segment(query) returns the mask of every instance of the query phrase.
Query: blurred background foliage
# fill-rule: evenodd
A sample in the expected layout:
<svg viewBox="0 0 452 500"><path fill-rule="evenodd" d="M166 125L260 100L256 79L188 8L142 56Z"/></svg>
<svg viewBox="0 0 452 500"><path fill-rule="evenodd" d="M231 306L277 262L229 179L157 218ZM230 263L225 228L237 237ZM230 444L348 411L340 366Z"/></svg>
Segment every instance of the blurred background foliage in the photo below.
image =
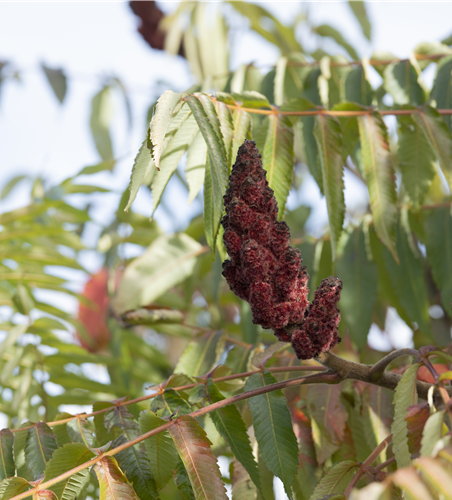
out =
<svg viewBox="0 0 452 500"><path fill-rule="evenodd" d="M234 372L246 371L250 352L276 341L272 333L252 324L249 306L233 295L221 275L221 260L218 249L212 257L203 227L202 198L206 149L195 134L183 145L169 175L145 167L125 187L112 222L103 226L96 242L85 233L92 221L91 198L109 190L96 185L96 174L115 169L118 149L112 140L111 95L121 98L131 121L127 89L118 78L107 78L91 102L90 128L100 161L55 186L49 179L15 176L1 189L2 200L12 196L20 182L30 185L30 203L0 216L0 329L4 334L0 349L0 410L7 418L7 427L16 428L25 421L53 421L61 411L78 412L92 407L96 402L143 396L146 387L162 383L175 371L199 376L224 360ZM341 334L344 340L336 352L362 362L374 362L382 355L367 343L372 327L390 347L394 339L385 330L401 319L413 333L411 342L416 346L427 344L448 346L451 336L452 221L450 214L450 173L452 169L451 117L433 115L432 122L439 131L440 145L426 140L421 127L410 115L389 121L389 154L395 169L397 219L391 244L381 241L374 229L373 210L367 192L360 140L345 152L347 175L353 179L346 203L345 228L332 250L330 228L308 225L311 209L302 202L303 185L323 184L312 116L287 123L294 136L289 178L292 202L284 216L311 276L309 289L314 290L325 276L339 275L343 281ZM187 92L227 92L239 101L245 91L257 91L273 105L284 106L295 98L305 98L315 106L338 109L346 101L383 110L428 104L439 109L451 109L452 38L418 45L403 61L380 51L359 60L360 50L347 42L347 34L327 25L315 25L303 4L290 26L282 23L263 6L245 2L203 3L183 2L169 15L164 15L156 2L129 2L133 12L140 20L139 31L151 48L188 59L194 85ZM125 212L130 196L142 186L152 192L154 208L184 213L185 207L165 191L166 183L178 183L193 199L200 212L188 221L183 232L172 234L162 230L156 222L130 208ZM228 54L235 30L229 21L238 15L249 21L249 27L280 50L280 57L271 68L261 68L249 63L231 72ZM201 373L183 366L191 352L180 358L188 342L220 330L222 334ZM42 72L63 109L68 85L65 70L42 66ZM372 37L372 27L363 2L350 2L349 22L361 25L363 41ZM262 150L268 140L266 118L251 113L247 132ZM0 63L0 83L22 77L11 62ZM95 274L87 273L86 259L95 252L101 265ZM67 270L85 273L86 283L83 289L73 284ZM342 134L356 137L353 120L340 119ZM433 64L437 73L431 89L423 81L423 73ZM63 305L68 295L78 300L78 314L68 313ZM291 398L296 404L314 397L304 390ZM297 35L300 26L308 27L309 39L302 43ZM299 363L292 354L275 363ZM147 123L152 118L156 103L150 103ZM421 156L412 154L421 140ZM138 320L132 315L142 305ZM360 405L350 395L352 408ZM361 396L373 398L371 389ZM338 449L326 451L328 458Z"/></svg>

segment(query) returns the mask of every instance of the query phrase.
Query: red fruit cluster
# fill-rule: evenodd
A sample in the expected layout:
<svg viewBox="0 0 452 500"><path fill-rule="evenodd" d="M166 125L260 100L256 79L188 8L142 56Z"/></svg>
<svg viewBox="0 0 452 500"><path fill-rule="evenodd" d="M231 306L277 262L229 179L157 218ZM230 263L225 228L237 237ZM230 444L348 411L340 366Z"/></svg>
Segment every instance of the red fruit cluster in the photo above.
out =
<svg viewBox="0 0 452 500"><path fill-rule="evenodd" d="M300 251L289 246L290 234L287 223L277 221L278 207L272 190L268 186L265 171L262 167L261 157L254 142L246 140L239 149L237 159L232 171L229 188L224 197L226 215L221 222L225 230L224 242L231 260L226 260L223 264L223 274L233 292L242 299L250 303L254 323L278 331L288 325L301 322L307 305L307 283L309 278L305 266L301 265L302 260Z"/></svg>
<svg viewBox="0 0 452 500"><path fill-rule="evenodd" d="M236 162L232 170L229 188L224 197L226 215L222 220L224 231L224 242L231 260L226 260L223 264L223 274L233 292L240 298L250 303L254 323L268 329L273 329L279 340L289 342L291 338L285 327L296 325L300 329L295 329L298 346L296 350L298 358L309 359L323 350L328 350L340 340L337 334L337 326L340 316L332 296L340 293L340 280L331 278L324 280L308 313L308 284L309 276L298 249L290 247L290 233L287 224L277 220L278 206L272 189L268 186L260 155L253 141L245 140L238 152ZM319 324L318 328L305 329L304 324L312 312L312 323ZM334 328L324 331L323 327L328 328L334 324ZM334 288L329 280L334 280ZM334 303L334 308L329 307Z"/></svg>
<svg viewBox="0 0 452 500"><path fill-rule="evenodd" d="M340 299L340 294L342 287L342 282L338 277L331 277L323 279L315 294L313 302L306 311L304 320L300 327L293 332L291 339L292 345L296 354L299 359L310 359L322 352L328 351L338 343L341 339L338 332L338 325L340 321L340 312L336 305Z"/></svg>

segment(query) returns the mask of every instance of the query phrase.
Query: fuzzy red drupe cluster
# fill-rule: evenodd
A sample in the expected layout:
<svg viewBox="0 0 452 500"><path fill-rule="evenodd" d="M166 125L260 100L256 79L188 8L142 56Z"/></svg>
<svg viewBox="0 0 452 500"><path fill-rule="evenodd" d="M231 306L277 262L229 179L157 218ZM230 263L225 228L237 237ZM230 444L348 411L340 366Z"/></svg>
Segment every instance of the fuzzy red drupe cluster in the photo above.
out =
<svg viewBox="0 0 452 500"><path fill-rule="evenodd" d="M286 327L290 326L298 343L294 348L299 359L308 359L333 347L340 339L336 329L341 316L336 306L340 296L341 282L337 277L323 280L312 306L308 307L308 274L299 250L290 246L290 232L286 223L277 220L278 206L272 189L268 186L260 155L253 141L245 140L238 152L236 162L232 169L229 188L224 197L226 215L222 221L224 229L224 243L231 259L223 262L223 274L232 290L237 296L250 304L254 323L274 331L280 341L292 341Z"/></svg>

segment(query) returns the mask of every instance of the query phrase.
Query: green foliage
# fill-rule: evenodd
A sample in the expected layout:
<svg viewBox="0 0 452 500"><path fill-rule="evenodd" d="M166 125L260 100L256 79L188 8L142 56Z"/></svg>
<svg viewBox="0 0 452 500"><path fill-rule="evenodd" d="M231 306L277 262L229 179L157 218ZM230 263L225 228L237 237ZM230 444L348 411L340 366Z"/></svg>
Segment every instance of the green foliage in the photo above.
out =
<svg viewBox="0 0 452 500"><path fill-rule="evenodd" d="M416 402L417 363L406 370L395 392L359 379L297 386L314 364L297 360L291 347L253 323L250 305L234 296L221 276L221 261L227 258L221 225L229 174L243 139L255 140L279 207L278 218L287 222L310 274L310 300L322 279L337 274L344 283L340 303L342 344L336 348L344 379L348 374L344 359L373 364L382 356L368 345L368 334L373 324L385 330L387 310L392 307L413 331L414 349L426 344L441 344L427 355L449 363L452 285L452 223L448 190L452 185L451 117L440 112L451 108L451 49L439 43L421 43L407 61L383 52L358 60L365 52L349 43L346 30L313 23L309 11L301 12L289 27L260 5L237 1L211 10L201 2L183 2L160 24L168 53L184 53L197 85L181 93L167 90L151 108L150 122L112 221L103 225L96 215L95 204L111 192L97 179L115 167L117 146L111 142L113 93L120 91L131 127L130 102L125 86L116 78L107 79L91 101L90 129L101 161L56 184L52 180L16 175L1 188L1 199L11 200L18 186L30 186L30 203L0 215L0 296L2 341L0 345L0 408L10 427L0 432L0 500L9 500L33 487L33 498L66 500L159 498L163 500L227 498L224 485L230 483L233 499L272 500L274 475L282 479L287 495L302 500L340 498L355 477L351 499L450 498L450 425L437 390L430 416L416 422L421 458L410 457L407 415L409 406ZM241 15L256 33L279 50L282 55L266 73L251 63L229 71L228 18ZM180 233L171 234L131 208L141 186L152 193L152 214L175 215ZM328 225L314 224L301 193L311 176L326 201ZM167 186L178 181L191 202L203 195L203 211L189 221L182 217L182 201L169 198ZM310 44L312 51L303 48L295 35L302 24L317 39L324 38L355 61ZM64 105L68 84L64 69L42 68L56 100ZM372 32L364 1L347 3L368 41ZM354 176L370 200L358 205L344 190L346 176ZM105 274L101 285L87 271L87 250ZM431 63L438 66L431 90L422 82L423 70ZM91 414L62 412L62 405L93 405ZM368 77L372 65L384 80L380 88L373 88ZM379 112L397 113L397 136ZM230 461L230 477L221 477L216 456ZM392 430L392 444L375 456L371 455ZM68 313L63 301L77 302L80 313ZM99 238L92 236L93 219L99 227ZM399 374L406 366L398 359L394 371ZM98 368L109 378L103 383L97 379ZM391 96L395 107L385 105ZM383 466L388 476L381 482Z"/></svg>

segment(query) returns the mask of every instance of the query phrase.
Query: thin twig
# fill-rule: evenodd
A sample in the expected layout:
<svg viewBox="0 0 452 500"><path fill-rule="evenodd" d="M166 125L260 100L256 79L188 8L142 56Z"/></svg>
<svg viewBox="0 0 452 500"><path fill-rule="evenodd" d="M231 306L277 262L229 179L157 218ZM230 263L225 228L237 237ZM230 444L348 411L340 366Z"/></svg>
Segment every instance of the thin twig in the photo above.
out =
<svg viewBox="0 0 452 500"><path fill-rule="evenodd" d="M290 387L309 384L319 383L336 384L340 382L340 378L337 374L327 372L281 382L249 391L230 397L207 406L189 414L188 415L194 418L249 398ZM177 418L132 440L105 452L98 456L48 481L42 483L38 486L11 498L10 500L20 500L30 496L41 490L48 488L95 464L106 456L113 456L122 451L143 441L148 438L165 430L172 426L177 420Z"/></svg>
<svg viewBox="0 0 452 500"><path fill-rule="evenodd" d="M46 423L50 427L67 423L77 418L81 417L85 419L97 415L104 413L115 407L127 406L157 397L162 394L168 381L166 381L158 386L159 389L151 394L127 401L122 401L112 404L112 406L89 413L78 414L64 419ZM279 367L271 367L266 369L272 373L291 372L304 371L323 372L327 370L327 369L321 366L308 366ZM214 383L223 382L248 377L256 373L258 373L262 370L255 370L237 374L233 374L212 379ZM202 380L194 383L171 388L176 391L181 391L191 389L204 383ZM10 430L12 432L20 432L35 427L36 424Z"/></svg>
<svg viewBox="0 0 452 500"><path fill-rule="evenodd" d="M369 456L360 466L358 470L355 475L350 482L344 494L345 498L348 499L354 487L358 482L364 472L365 472L365 468L370 466L392 440L392 434L388 435L372 452Z"/></svg>

